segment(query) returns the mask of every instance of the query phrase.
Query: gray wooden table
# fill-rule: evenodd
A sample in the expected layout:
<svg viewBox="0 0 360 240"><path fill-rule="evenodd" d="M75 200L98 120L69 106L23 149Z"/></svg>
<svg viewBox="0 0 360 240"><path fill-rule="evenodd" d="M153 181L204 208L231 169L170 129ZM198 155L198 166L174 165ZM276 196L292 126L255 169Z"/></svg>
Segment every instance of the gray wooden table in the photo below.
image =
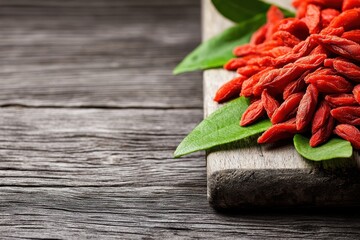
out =
<svg viewBox="0 0 360 240"><path fill-rule="evenodd" d="M199 238L209 239L230 238L255 239L290 239L294 238L317 239L357 239L360 233L360 216L352 214L353 210L282 211L219 213L209 207L206 197L206 167L203 153L174 160L171 155L178 143L202 118L202 77L200 72L173 77L171 71L181 58L201 41L200 31L200 2L191 0L130 0L75 0L69 1L47 0L0 0L0 239L129 239L176 239Z"/></svg>

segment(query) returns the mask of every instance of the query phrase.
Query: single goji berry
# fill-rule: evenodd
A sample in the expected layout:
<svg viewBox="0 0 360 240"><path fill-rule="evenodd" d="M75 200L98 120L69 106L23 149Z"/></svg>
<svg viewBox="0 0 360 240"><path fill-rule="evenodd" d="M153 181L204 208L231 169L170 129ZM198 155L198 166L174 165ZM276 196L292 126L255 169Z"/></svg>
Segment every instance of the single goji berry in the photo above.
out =
<svg viewBox="0 0 360 240"><path fill-rule="evenodd" d="M267 12L267 21L268 27L266 35L266 39L269 40L276 30L275 26L278 22L284 18L282 11L275 6L271 6Z"/></svg>
<svg viewBox="0 0 360 240"><path fill-rule="evenodd" d="M358 0L344 0L343 3L342 7L342 11L344 11L355 8L360 8L360 1Z"/></svg>
<svg viewBox="0 0 360 240"><path fill-rule="evenodd" d="M319 92L324 93L330 94L347 93L351 92L353 88L352 84L341 76L333 75L323 75L317 74L306 79L307 82L313 85L317 88Z"/></svg>
<svg viewBox="0 0 360 240"><path fill-rule="evenodd" d="M313 121L312 122L312 126L311 130L312 134L315 134L319 129L325 125L330 115L331 108L330 107L326 101L322 101L319 105L319 106L314 115Z"/></svg>
<svg viewBox="0 0 360 240"><path fill-rule="evenodd" d="M335 75L336 73L333 69L329 68L319 68L313 72L309 73L304 79L304 81L308 84L310 83L309 80L310 79L315 76L316 77L318 75ZM327 59L324 62L324 64L325 66L325 62Z"/></svg>
<svg viewBox="0 0 360 240"><path fill-rule="evenodd" d="M261 144L264 143L270 143L275 142L279 140L291 138L297 133L299 132L296 127L296 124L293 123L293 121L289 123L281 123L274 125L267 130L258 138L257 142Z"/></svg>
<svg viewBox="0 0 360 240"><path fill-rule="evenodd" d="M268 29L268 24L266 24L264 25L256 31L253 34L250 40L250 44L252 44L256 45L260 44L264 42L266 38L266 34Z"/></svg>
<svg viewBox="0 0 360 240"><path fill-rule="evenodd" d="M342 27L346 30L344 31L349 31L355 29L359 29L360 27L360 9L351 9L349 10L343 11L341 14L333 19L330 24L329 27L335 28Z"/></svg>
<svg viewBox="0 0 360 240"><path fill-rule="evenodd" d="M340 36L346 39L350 40L354 42L358 42L356 43L360 44L360 30L356 29L357 30L353 30L346 32L345 32Z"/></svg>
<svg viewBox="0 0 360 240"><path fill-rule="evenodd" d="M271 50L267 51L262 53L262 55L270 57L275 58L282 56L286 54L292 50L292 48L285 46L278 46L280 47L276 47Z"/></svg>
<svg viewBox="0 0 360 240"><path fill-rule="evenodd" d="M304 95L304 93L295 93L288 97L276 110L273 114L271 118L271 122L274 124L283 122L291 118L291 114L293 113L294 109L298 108L300 102Z"/></svg>
<svg viewBox="0 0 360 240"><path fill-rule="evenodd" d="M263 104L265 110L269 118L271 118L276 109L278 109L280 105L278 101L273 97L269 94L267 90L262 91L261 100Z"/></svg>
<svg viewBox="0 0 360 240"><path fill-rule="evenodd" d="M311 35L312 40L313 39L318 43L322 45L329 50L339 55L349 59L353 59L359 61L360 61L360 45L357 43L344 38L339 37L335 36L318 34L315 34Z"/></svg>
<svg viewBox="0 0 360 240"><path fill-rule="evenodd" d="M325 48L322 46L320 45L316 47L311 51L310 55L324 54L327 55L329 54L329 51Z"/></svg>
<svg viewBox="0 0 360 240"><path fill-rule="evenodd" d="M334 95L326 95L325 98L329 105L334 108L344 106L349 106L358 105L358 103L355 98L353 94L336 94Z"/></svg>
<svg viewBox="0 0 360 240"><path fill-rule="evenodd" d="M335 119L341 123L347 124L356 125L360 126L360 106L345 106L347 107L342 107L336 108L331 110L331 114Z"/></svg>
<svg viewBox="0 0 360 240"><path fill-rule="evenodd" d="M229 81L220 87L216 94L214 98L214 101L221 103L231 99L238 96L240 94L243 82L247 79L247 77L242 75L239 76Z"/></svg>
<svg viewBox="0 0 360 240"><path fill-rule="evenodd" d="M254 75L248 79L244 81L240 95L242 96L249 97L253 95L253 89L254 87L259 81L262 76L265 75L272 70L274 69L270 67L271 68L267 68Z"/></svg>
<svg viewBox="0 0 360 240"><path fill-rule="evenodd" d="M329 27L325 28L319 33L323 35L328 35L337 36L339 37L343 35L344 31L345 31L343 27L334 28L332 27Z"/></svg>
<svg viewBox="0 0 360 240"><path fill-rule="evenodd" d="M309 35L309 30L305 22L301 20L294 18L287 18L280 21L277 26L277 31L284 31L288 32L292 35L299 39L303 40L307 38Z"/></svg>
<svg viewBox="0 0 360 240"><path fill-rule="evenodd" d="M259 72L264 69L265 69L264 67L260 67L256 65L247 65L243 67L237 69L237 73L245 76L250 77L255 74Z"/></svg>
<svg viewBox="0 0 360 240"><path fill-rule="evenodd" d="M360 149L360 131L354 126L346 124L339 124L341 125L337 125L334 131L335 134L346 140L350 142L355 149Z"/></svg>
<svg viewBox="0 0 360 240"><path fill-rule="evenodd" d="M319 32L320 31L321 7L317 5L311 4L310 3L307 7L305 18L302 19L308 27L310 34L314 34Z"/></svg>
<svg viewBox="0 0 360 240"><path fill-rule="evenodd" d="M244 56L246 56L252 54L256 54L261 55L262 52L270 50L274 48L275 47L279 46L279 41L272 40L274 41L267 41L261 44L257 45L251 44L247 44L240 46L236 47L233 52L235 56L239 57Z"/></svg>
<svg viewBox="0 0 360 240"><path fill-rule="evenodd" d="M360 104L360 84L359 84L355 86L353 90L354 97L356 101Z"/></svg>
<svg viewBox="0 0 360 240"><path fill-rule="evenodd" d="M283 99L285 100L291 95L295 93L301 92L305 90L306 89L306 85L304 79L309 73L311 71L307 71L303 73L298 79L294 81L289 83L285 88L283 92Z"/></svg>
<svg viewBox="0 0 360 240"><path fill-rule="evenodd" d="M321 24L323 28L328 27L333 19L339 15L341 13L338 10L330 8L326 8L328 9L323 9L321 12Z"/></svg>
<svg viewBox="0 0 360 240"><path fill-rule="evenodd" d="M302 41L290 33L286 31L276 31L272 36L272 40L276 41L281 42L281 46L293 47L300 43Z"/></svg>
<svg viewBox="0 0 360 240"><path fill-rule="evenodd" d="M311 147L316 147L328 141L331 136L335 126L335 120L333 117L329 116L329 117L324 125L319 128L312 136L309 143Z"/></svg>
<svg viewBox="0 0 360 240"><path fill-rule="evenodd" d="M245 126L249 125L253 123L263 116L265 114L265 110L263 106L263 104L261 100L257 100L251 104L250 105L243 114L241 119L240 124L241 126Z"/></svg>
<svg viewBox="0 0 360 240"><path fill-rule="evenodd" d="M312 119L314 113L316 109L318 98L319 93L315 86L311 84L307 87L307 88L306 92L300 102L296 116L296 126L298 130L303 130L308 126Z"/></svg>
<svg viewBox="0 0 360 240"><path fill-rule="evenodd" d="M360 82L360 68L358 65L348 61L348 60L340 58L336 58L335 60L334 58L332 65L335 70L340 74L351 80L358 82Z"/></svg>
<svg viewBox="0 0 360 240"><path fill-rule="evenodd" d="M274 65L274 58L267 56L263 56L261 57L260 57L249 59L248 64L251 65L256 65L260 67L269 67Z"/></svg>
<svg viewBox="0 0 360 240"><path fill-rule="evenodd" d="M319 5L323 7L335 8L336 9L341 9L342 7L343 0L305 0L306 2Z"/></svg>
<svg viewBox="0 0 360 240"><path fill-rule="evenodd" d="M300 0L296 0L298 1L294 1L293 2L294 7L296 5L297 5L296 18L299 19L303 19L301 18L305 17L306 11L307 11L307 7L308 3L306 1ZM295 2L295 5L294 6L294 2Z"/></svg>

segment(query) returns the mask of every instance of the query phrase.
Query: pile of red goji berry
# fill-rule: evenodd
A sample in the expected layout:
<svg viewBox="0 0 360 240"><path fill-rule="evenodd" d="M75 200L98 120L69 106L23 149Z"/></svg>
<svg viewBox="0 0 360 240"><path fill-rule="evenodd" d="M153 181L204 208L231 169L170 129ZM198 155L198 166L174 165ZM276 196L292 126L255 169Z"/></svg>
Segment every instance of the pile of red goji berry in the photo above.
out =
<svg viewBox="0 0 360 240"><path fill-rule="evenodd" d="M247 126L268 115L273 125L257 139L259 143L271 142L291 137L296 133L311 132L310 146L315 147L329 140L333 133L352 143L354 148L360 149L360 51L360 0L296 0L292 2L297 11L295 18L285 18L282 12L276 7L272 5L267 14L267 23L260 28L252 35L250 43L234 49L234 54L238 57L229 61L223 68L237 72L238 76L221 87L216 94L214 101L223 102L240 95L251 98L251 104L243 115L239 125Z"/></svg>

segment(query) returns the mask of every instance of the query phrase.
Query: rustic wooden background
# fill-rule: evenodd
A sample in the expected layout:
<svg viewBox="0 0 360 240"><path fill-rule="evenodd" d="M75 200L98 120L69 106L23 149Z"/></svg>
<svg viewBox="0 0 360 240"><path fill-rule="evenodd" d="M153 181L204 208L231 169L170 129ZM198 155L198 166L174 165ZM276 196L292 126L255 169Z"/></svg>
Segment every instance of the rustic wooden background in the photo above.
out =
<svg viewBox="0 0 360 240"><path fill-rule="evenodd" d="M0 0L0 239L7 239L130 239L181 239L192 238L293 239L297 238L326 239L357 239L360 233L360 216L352 214L353 210L282 211L219 213L209 207L206 197L206 168L203 154L196 154L176 160L172 159L172 153L179 142L202 118L202 77L200 73L171 76L171 70L188 52L200 42L200 1L188 0L130 0Z"/></svg>

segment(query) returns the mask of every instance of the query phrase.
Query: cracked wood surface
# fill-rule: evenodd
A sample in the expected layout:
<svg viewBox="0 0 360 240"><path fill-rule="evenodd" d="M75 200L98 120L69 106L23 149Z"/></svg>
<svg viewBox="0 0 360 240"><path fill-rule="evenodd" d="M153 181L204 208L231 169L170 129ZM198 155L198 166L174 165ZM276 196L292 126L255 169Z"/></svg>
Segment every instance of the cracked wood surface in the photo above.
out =
<svg viewBox="0 0 360 240"><path fill-rule="evenodd" d="M188 52L200 42L200 2L191 0L155 1L83 0L62 1L48 0L0 0L0 63L0 193L0 239L190 239L194 238L213 239L225 238L232 239L291 239L300 238L323 239L355 239L360 233L359 217L350 211L282 212L217 212L210 207L206 198L206 164L202 153L178 159L172 159L173 151L182 138L203 118L201 74L195 73L172 77L171 71L175 65Z"/></svg>

